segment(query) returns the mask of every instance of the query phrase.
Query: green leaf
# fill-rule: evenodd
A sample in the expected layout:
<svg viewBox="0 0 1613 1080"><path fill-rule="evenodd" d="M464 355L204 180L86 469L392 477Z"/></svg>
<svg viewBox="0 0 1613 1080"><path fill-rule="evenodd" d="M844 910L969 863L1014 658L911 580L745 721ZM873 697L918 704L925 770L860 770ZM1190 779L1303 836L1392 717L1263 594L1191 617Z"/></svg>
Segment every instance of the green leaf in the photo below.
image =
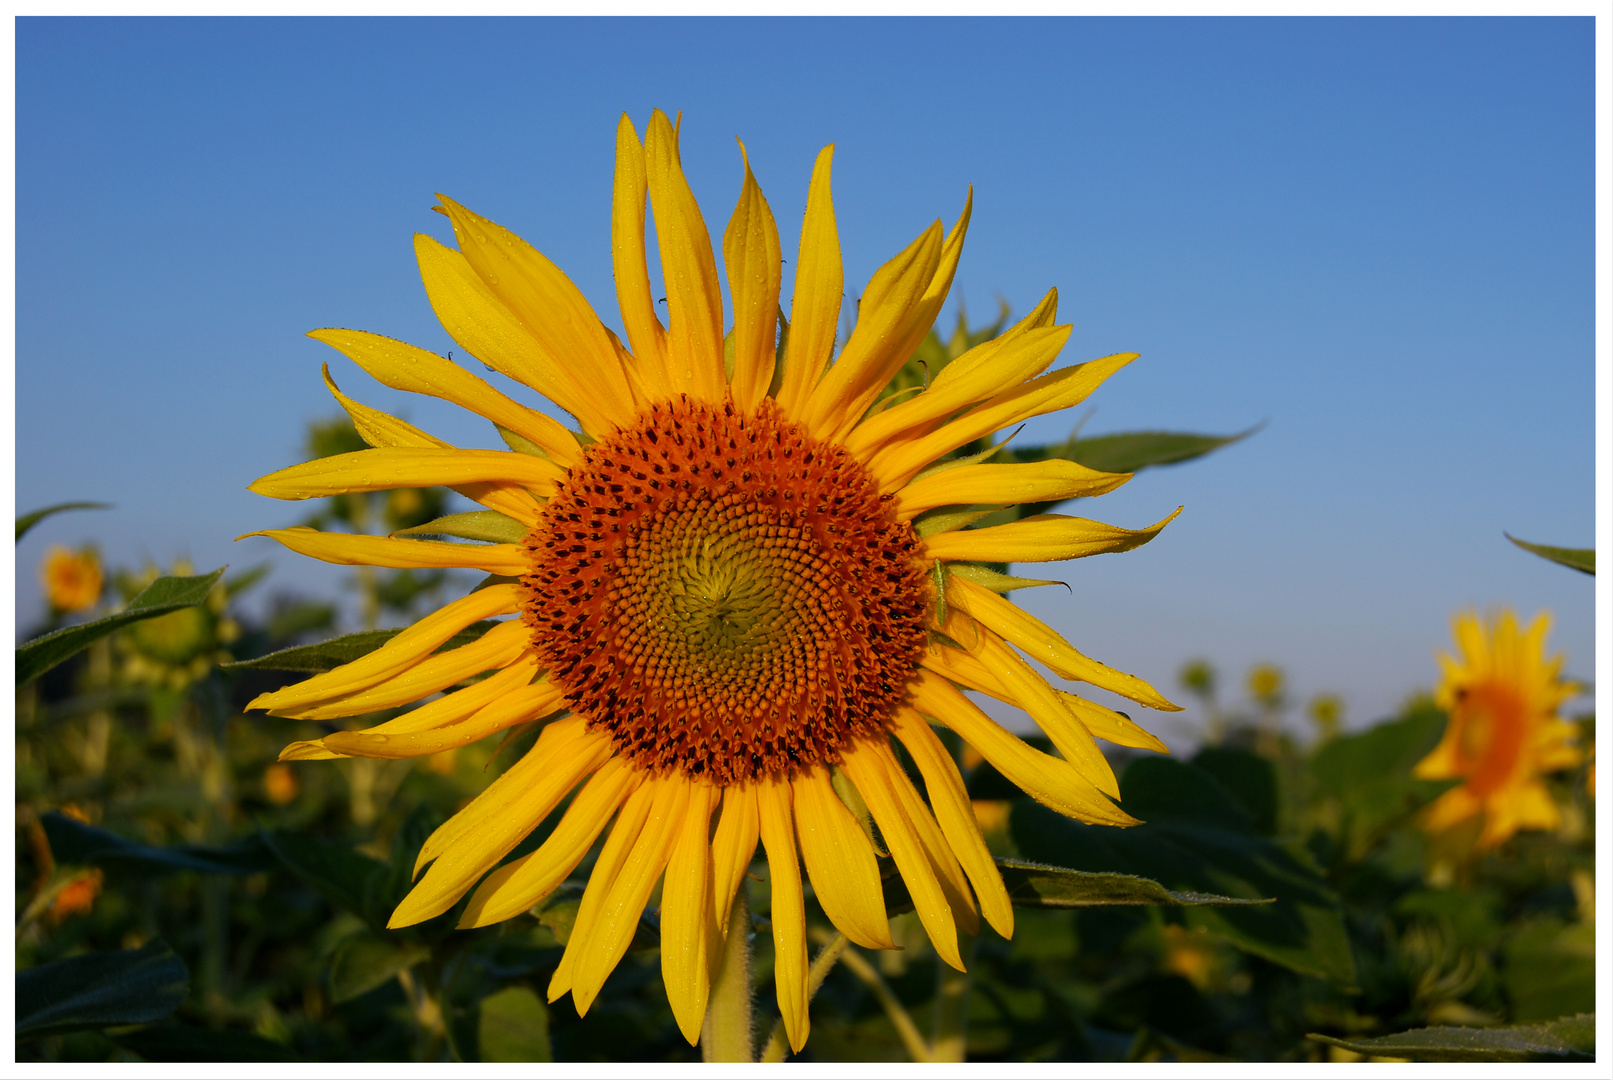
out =
<svg viewBox="0 0 1613 1080"><path fill-rule="evenodd" d="M1401 718L1381 723L1359 734L1337 738L1324 745L1310 761L1310 774L1319 798L1336 800L1341 812L1340 827L1346 859L1361 859L1376 843L1383 830L1404 819L1451 785L1451 781L1422 780L1411 775L1413 767L1437 744L1446 723L1445 714L1430 704L1420 705Z"/></svg>
<svg viewBox="0 0 1613 1080"><path fill-rule="evenodd" d="M103 1027L153 1022L170 1014L185 1000L189 989L186 965L164 942L155 939L139 949L119 952L89 953L16 972L16 1036L19 1040Z"/></svg>
<svg viewBox="0 0 1613 1080"><path fill-rule="evenodd" d="M345 940L332 958L330 973L332 1001L338 1004L354 999L380 986L412 966L430 957L430 948L416 941L401 940L395 935L385 937L372 932L361 932Z"/></svg>
<svg viewBox="0 0 1613 1080"><path fill-rule="evenodd" d="M1090 468L1113 473L1134 473L1145 468L1180 463L1198 458L1248 437L1259 430L1262 424L1228 437L1168 432L1130 432L1083 438L1073 438L1057 446L1047 447L1038 455L1034 449L1021 449L1015 455L1018 460L1043 460L1049 457L1067 458Z"/></svg>
<svg viewBox="0 0 1613 1080"><path fill-rule="evenodd" d="M1573 549L1535 544L1519 540L1505 533L1503 535L1518 547L1551 561L1594 576L1595 572L1595 549Z"/></svg>
<svg viewBox="0 0 1613 1080"><path fill-rule="evenodd" d="M16 685L20 687L100 639L127 625L203 603L225 569L221 568L209 574L183 577L159 577L132 599L123 611L88 623L67 627L35 639L16 649Z"/></svg>
<svg viewBox="0 0 1613 1080"><path fill-rule="evenodd" d="M1272 899L1239 898L1206 893L1169 891L1155 880L1126 874L1085 872L1012 859L996 858L1010 898L1015 906L1039 908L1066 908L1104 906L1169 905L1191 906L1268 904Z"/></svg>
<svg viewBox="0 0 1613 1080"><path fill-rule="evenodd" d="M1554 918L1542 918L1523 925L1506 947L1505 985L1512 1003L1511 1018L1521 1021L1539 1021L1594 1010L1596 1005L1595 969L1596 965L1595 926L1579 923L1566 925Z"/></svg>
<svg viewBox="0 0 1613 1080"><path fill-rule="evenodd" d="M443 536L499 543L521 543L527 535L528 529L517 520L495 511L484 510L445 516L415 527L396 531L392 536Z"/></svg>
<svg viewBox="0 0 1613 1080"><path fill-rule="evenodd" d="M358 632L308 645L290 647L254 659L220 664L222 670L271 670L316 673L328 671L362 657L379 648L401 633L401 628ZM435 651L440 652L474 642L499 622L485 619L457 633Z"/></svg>
<svg viewBox="0 0 1613 1080"><path fill-rule="evenodd" d="M172 1023L155 1025L106 1037L119 1046L151 1062L295 1062L304 1060L285 1045L250 1032L236 1029L216 1029Z"/></svg>
<svg viewBox="0 0 1613 1080"><path fill-rule="evenodd" d="M485 1062L548 1062L553 1060L549 1034L547 1010L543 1002L529 986L514 984L484 998L480 1003L478 1029L479 1059Z"/></svg>
<svg viewBox="0 0 1613 1080"><path fill-rule="evenodd" d="M55 812L46 812L40 819L56 861L70 865L126 866L147 870L237 874L248 874L273 868L275 862L261 838L254 836L227 847L210 847L199 845L153 846L130 840L104 829L89 825Z"/></svg>
<svg viewBox="0 0 1613 1080"><path fill-rule="evenodd" d="M1372 1038L1343 1039L1312 1033L1307 1038L1361 1054L1377 1057L1393 1057L1432 1062L1582 1062L1595 1060L1595 1014L1580 1014L1546 1023L1492 1028L1432 1027Z"/></svg>
<svg viewBox="0 0 1613 1080"><path fill-rule="evenodd" d="M43 519L60 512L79 509L110 509L112 504L96 502L75 501L58 504L34 511L17 518L15 540L20 541L24 535Z"/></svg>
<svg viewBox="0 0 1613 1080"><path fill-rule="evenodd" d="M1271 761L1249 750L1239 747L1213 746L1202 749L1192 760L1193 767L1214 777L1248 814L1255 831L1269 837L1276 832L1279 796L1276 769Z"/></svg>
<svg viewBox="0 0 1613 1080"><path fill-rule="evenodd" d="M1193 907L1183 914L1188 925L1212 933L1238 948L1301 973L1325 978L1352 990L1357 975L1337 898L1304 853L1255 833L1255 819L1209 772L1166 758L1140 758L1132 762L1121 779L1122 806L1147 823L1126 829L1078 824L1026 799L1015 803L1009 823L1018 850L1027 858L1089 872L1129 874L1157 880L1167 890L1248 898L1276 898L1273 904L1230 907Z"/></svg>
<svg viewBox="0 0 1613 1080"><path fill-rule="evenodd" d="M298 832L276 831L262 834L265 843L281 863L340 907L363 918L377 929L383 928L391 911L385 907L385 897L390 891L390 867L345 845Z"/></svg>

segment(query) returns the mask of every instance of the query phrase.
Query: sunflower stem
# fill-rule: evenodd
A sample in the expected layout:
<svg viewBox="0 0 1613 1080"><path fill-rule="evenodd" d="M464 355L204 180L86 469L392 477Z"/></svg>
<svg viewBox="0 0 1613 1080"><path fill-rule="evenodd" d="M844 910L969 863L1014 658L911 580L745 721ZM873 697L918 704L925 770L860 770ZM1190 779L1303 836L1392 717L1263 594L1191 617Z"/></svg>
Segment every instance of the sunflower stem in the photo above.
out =
<svg viewBox="0 0 1613 1080"><path fill-rule="evenodd" d="M705 1062L755 1062L752 1035L752 1005L750 923L747 891L742 880L729 912L721 966L711 990L702 1034L702 1055Z"/></svg>
<svg viewBox="0 0 1613 1080"><path fill-rule="evenodd" d="M972 979L968 972L954 969L937 956L938 974L937 995L934 1008L932 1035L932 1053L936 1062L962 1062L966 1060L966 1024ZM971 963L977 938L959 931L960 956L966 967Z"/></svg>
<svg viewBox="0 0 1613 1080"><path fill-rule="evenodd" d="M837 932L830 938L825 938L817 957L813 960L809 970L807 994L809 1004L829 972L840 959L849 943L843 934ZM782 1017L775 1024L758 1060L762 1063L780 1063L785 1060L789 1047Z"/></svg>

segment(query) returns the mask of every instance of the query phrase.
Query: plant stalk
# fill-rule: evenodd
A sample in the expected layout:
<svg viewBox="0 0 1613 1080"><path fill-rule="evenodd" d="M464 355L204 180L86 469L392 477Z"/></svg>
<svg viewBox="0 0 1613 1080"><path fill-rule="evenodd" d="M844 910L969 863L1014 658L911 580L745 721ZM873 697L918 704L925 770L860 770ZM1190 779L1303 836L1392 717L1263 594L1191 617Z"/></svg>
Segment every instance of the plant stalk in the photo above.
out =
<svg viewBox="0 0 1613 1080"><path fill-rule="evenodd" d="M730 909L721 964L710 993L701 1039L703 1060L707 1062L734 1062L753 1063L752 1006L750 923L747 889L742 879Z"/></svg>

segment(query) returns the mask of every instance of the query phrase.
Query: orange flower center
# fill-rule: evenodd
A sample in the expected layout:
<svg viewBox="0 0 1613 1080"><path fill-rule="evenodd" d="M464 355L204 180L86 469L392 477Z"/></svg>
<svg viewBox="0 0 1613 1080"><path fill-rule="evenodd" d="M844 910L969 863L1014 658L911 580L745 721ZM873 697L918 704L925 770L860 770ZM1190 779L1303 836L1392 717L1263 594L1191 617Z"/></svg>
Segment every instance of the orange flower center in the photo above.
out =
<svg viewBox="0 0 1613 1080"><path fill-rule="evenodd" d="M1468 787L1481 798L1504 784L1512 774L1524 749L1527 723L1527 712L1524 703L1511 687L1487 682L1469 686L1456 704L1455 719L1460 725L1457 748L1461 771L1466 775Z"/></svg>
<svg viewBox="0 0 1613 1080"><path fill-rule="evenodd" d="M542 661L590 727L608 729L620 753L649 770L674 768L724 784L835 760L849 739L882 731L916 669L925 643L924 617L932 593L918 555L919 539L861 465L841 448L812 438L767 401L755 415L685 399L652 407L636 425L590 446L559 488L526 541L532 564L524 613Z"/></svg>

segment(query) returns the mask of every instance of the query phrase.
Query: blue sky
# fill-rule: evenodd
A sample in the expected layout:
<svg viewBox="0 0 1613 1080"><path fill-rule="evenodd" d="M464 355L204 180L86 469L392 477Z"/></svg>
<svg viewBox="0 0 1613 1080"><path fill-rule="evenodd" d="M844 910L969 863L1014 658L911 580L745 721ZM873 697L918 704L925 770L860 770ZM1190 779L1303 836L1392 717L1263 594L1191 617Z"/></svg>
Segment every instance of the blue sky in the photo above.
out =
<svg viewBox="0 0 1613 1080"><path fill-rule="evenodd" d="M336 411L318 376L326 360L343 390L462 444L490 446L491 431L452 407L384 389L304 331L328 325L365 328L442 352L456 348L429 311L412 262L413 232L450 239L446 220L428 211L439 190L524 236L565 270L615 327L608 217L615 121L625 109L642 128L652 108L683 110L682 159L713 235L720 235L739 190L741 136L792 258L811 164L821 145L836 142L834 191L850 292L938 216L951 225L972 182L974 219L943 327L960 301L983 320L1001 297L1021 314L1055 285L1072 332L1065 363L1126 350L1143 354L1092 397L1088 433L1147 428L1230 433L1266 421L1259 435L1201 462L1152 472L1075 512L1135 528L1187 507L1151 546L1058 567L1073 589L1019 595L1088 653L1173 691L1182 661L1205 655L1234 683L1258 659L1287 667L1297 694L1342 691L1353 723L1372 720L1433 679L1457 608L1551 609L1570 674L1592 677L1593 599L1590 579L1525 555L1501 536L1588 547L1594 539L1594 45L1591 19L975 20L227 21L18 19L16 35L17 224L16 497L19 512L71 498L113 501L117 509L47 520L17 550L18 625L41 611L35 570L47 544L95 541L114 566L188 555L199 568L274 561L268 592L336 590L344 573L235 535L294 522L305 509L249 494L250 480L297 460L305 423ZM1037 421L1020 440L1062 439L1080 413ZM1192 724L1165 718L1153 726L1180 742Z"/></svg>

